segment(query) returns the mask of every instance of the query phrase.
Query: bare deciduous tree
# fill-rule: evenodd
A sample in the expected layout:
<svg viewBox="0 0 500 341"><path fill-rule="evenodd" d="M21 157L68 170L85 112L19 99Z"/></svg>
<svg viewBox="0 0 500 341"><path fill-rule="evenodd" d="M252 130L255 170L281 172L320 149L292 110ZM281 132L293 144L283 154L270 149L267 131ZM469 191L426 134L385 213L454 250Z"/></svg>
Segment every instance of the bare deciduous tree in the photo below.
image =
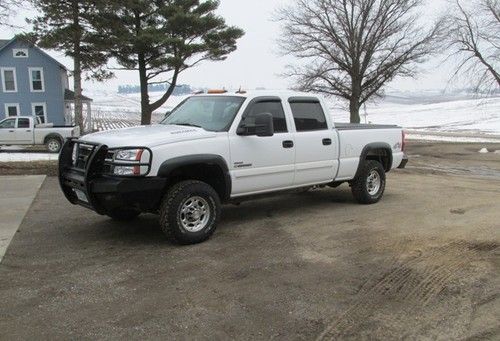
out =
<svg viewBox="0 0 500 341"><path fill-rule="evenodd" d="M19 7L21 6L24 1L25 0L0 0L0 27L6 27L4 26L13 27L15 26L11 24L9 20L14 13L15 15L15 10Z"/></svg>
<svg viewBox="0 0 500 341"><path fill-rule="evenodd" d="M418 23L418 8L421 4L421 0L296 0L293 5L280 9L277 14L277 20L283 24L283 36L279 42L283 53L295 56L306 61L303 66L295 67L290 66L289 76L293 76L298 81L299 89L337 96L349 101L351 122L360 122L359 109L364 103L375 96L382 96L382 87L397 76L414 76L416 72L416 64L421 62L435 50L434 42L441 31L440 23L433 24L430 28L426 28Z"/></svg>
<svg viewBox="0 0 500 341"><path fill-rule="evenodd" d="M462 73L470 80L475 83L473 88L477 92L487 92L498 90L500 86L500 0L476 0L471 3L469 2L467 8L461 1L457 0L454 3L454 10L447 16L446 21L449 31L445 36L447 42L452 51L451 57L458 57L458 64L454 77Z"/></svg>

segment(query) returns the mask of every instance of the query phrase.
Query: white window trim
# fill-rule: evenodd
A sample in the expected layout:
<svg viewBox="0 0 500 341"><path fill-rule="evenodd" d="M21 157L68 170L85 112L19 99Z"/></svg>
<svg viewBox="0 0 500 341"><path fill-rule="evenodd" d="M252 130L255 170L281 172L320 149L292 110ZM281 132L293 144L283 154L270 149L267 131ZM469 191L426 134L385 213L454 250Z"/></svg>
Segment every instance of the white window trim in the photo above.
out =
<svg viewBox="0 0 500 341"><path fill-rule="evenodd" d="M20 104L18 103L5 103L4 107L5 111L5 117L8 118L19 117L20 115ZM16 107L17 109L17 115L15 116L9 116L8 113L8 107Z"/></svg>
<svg viewBox="0 0 500 341"><path fill-rule="evenodd" d="M3 92L8 93L17 93L18 89L17 83L17 79L16 68L14 67L2 67L1 69L0 67L0 71L2 79L2 86ZM6 90L5 73L5 71L13 71L14 80L14 84L15 90Z"/></svg>
<svg viewBox="0 0 500 341"><path fill-rule="evenodd" d="M32 108L32 114L35 118L39 116L36 115L35 109L35 106L43 106L44 114L44 123L48 123L47 116L47 107L46 102L35 102L31 104Z"/></svg>
<svg viewBox="0 0 500 341"><path fill-rule="evenodd" d="M30 84L30 89L32 93L38 93L45 92L44 72L44 71L43 67L31 67L29 68L28 68ZM33 87L33 82L32 71L41 71L41 78L42 86L42 90L34 90Z"/></svg>
<svg viewBox="0 0 500 341"><path fill-rule="evenodd" d="M13 58L29 58L29 50L24 48L19 48L21 49L13 49ZM21 51L23 52L27 55L23 56L17 56L16 53Z"/></svg>

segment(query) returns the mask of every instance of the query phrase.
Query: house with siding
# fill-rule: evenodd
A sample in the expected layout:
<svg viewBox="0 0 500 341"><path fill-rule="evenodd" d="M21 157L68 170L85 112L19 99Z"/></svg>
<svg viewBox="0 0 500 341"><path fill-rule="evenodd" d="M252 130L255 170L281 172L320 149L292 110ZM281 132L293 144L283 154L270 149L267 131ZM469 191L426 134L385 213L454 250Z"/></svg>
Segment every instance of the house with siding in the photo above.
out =
<svg viewBox="0 0 500 341"><path fill-rule="evenodd" d="M0 40L0 120L6 117L19 116L37 116L45 123L52 123L56 125L69 125L73 123L74 92L69 89L68 71L66 67L36 46L17 37L10 40ZM91 99L85 96L83 99L87 120L90 125L91 109Z"/></svg>

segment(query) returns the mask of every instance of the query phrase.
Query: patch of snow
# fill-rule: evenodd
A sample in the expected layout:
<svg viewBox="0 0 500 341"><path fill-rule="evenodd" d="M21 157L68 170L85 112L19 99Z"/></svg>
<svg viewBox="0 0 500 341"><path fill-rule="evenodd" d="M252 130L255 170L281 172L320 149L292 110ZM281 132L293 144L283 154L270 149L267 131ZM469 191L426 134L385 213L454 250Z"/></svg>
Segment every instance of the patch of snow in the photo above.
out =
<svg viewBox="0 0 500 341"><path fill-rule="evenodd" d="M23 150L27 147L23 146L19 146L11 145L9 146L0 146L0 150Z"/></svg>
<svg viewBox="0 0 500 341"><path fill-rule="evenodd" d="M58 154L44 153L0 153L0 162L21 162L44 161L54 161L58 160Z"/></svg>
<svg viewBox="0 0 500 341"><path fill-rule="evenodd" d="M500 97L478 98L458 96L454 99L450 96L441 98L437 95L431 99L424 96L403 98L398 97L397 101L392 95L377 104L367 105L366 116L363 108L361 112L361 121L376 124L396 124L412 131L409 138L440 141L461 142L500 142ZM332 104L331 112L336 122L349 122L349 114L347 110L336 107ZM428 135L436 135L432 137Z"/></svg>
<svg viewBox="0 0 500 341"><path fill-rule="evenodd" d="M376 124L397 124L408 130L408 139L420 140L458 142L476 142L487 143L500 142L500 97L479 98L466 94L444 94L434 91L429 91L418 93L394 92L378 103L367 105L366 117L362 108L361 113L361 121ZM131 94L123 95L108 91L95 91L90 94L93 99L93 124L96 131L124 128L140 124L140 94ZM188 96L172 96L165 104L153 114L152 123L158 123L163 119L166 112L172 109ZM331 113L335 122L349 122L349 112L344 108L339 108L334 100L330 100ZM159 93L151 93L151 102L157 99L163 94Z"/></svg>
<svg viewBox="0 0 500 341"><path fill-rule="evenodd" d="M490 151L486 148L481 148L483 149L479 150L479 153L484 154L490 153L488 152Z"/></svg>

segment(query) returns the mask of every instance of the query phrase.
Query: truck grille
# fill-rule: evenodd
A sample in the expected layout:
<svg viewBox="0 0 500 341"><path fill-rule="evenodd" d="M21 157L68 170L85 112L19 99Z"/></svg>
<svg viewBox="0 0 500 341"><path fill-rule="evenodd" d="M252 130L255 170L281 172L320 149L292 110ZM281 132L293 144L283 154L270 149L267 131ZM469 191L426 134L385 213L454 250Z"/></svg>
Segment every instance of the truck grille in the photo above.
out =
<svg viewBox="0 0 500 341"><path fill-rule="evenodd" d="M96 146L81 144L75 144L75 148L76 150L72 153L76 153L76 158L74 158L74 162L73 167L79 170L85 171L87 169L88 163L96 147Z"/></svg>

